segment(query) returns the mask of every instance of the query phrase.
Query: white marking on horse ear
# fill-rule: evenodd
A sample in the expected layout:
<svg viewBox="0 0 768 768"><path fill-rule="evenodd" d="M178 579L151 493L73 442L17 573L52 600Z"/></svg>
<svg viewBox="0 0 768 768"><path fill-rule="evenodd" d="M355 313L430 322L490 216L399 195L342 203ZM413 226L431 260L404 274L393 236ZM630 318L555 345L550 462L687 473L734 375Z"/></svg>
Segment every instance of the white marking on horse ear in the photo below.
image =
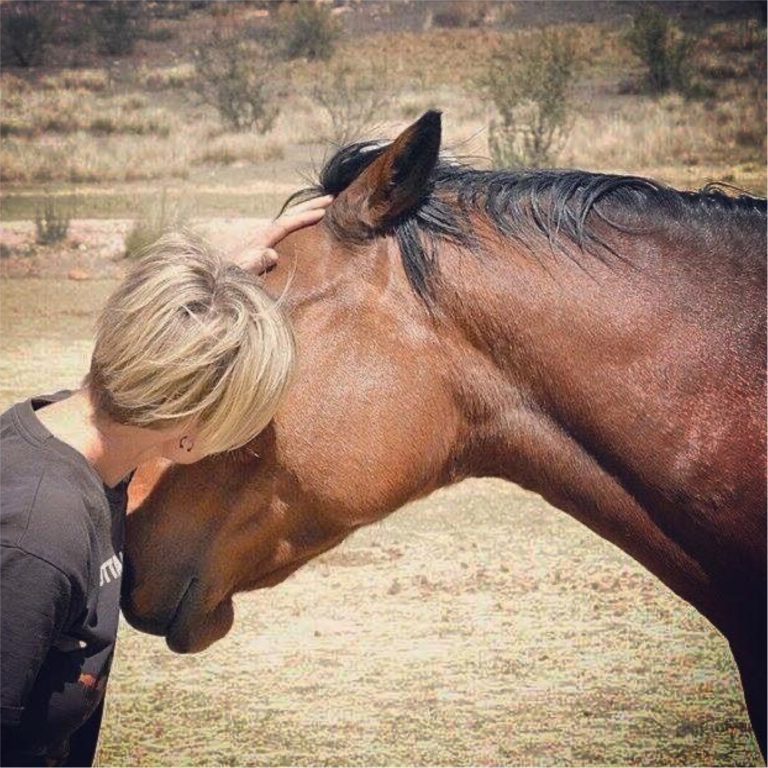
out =
<svg viewBox="0 0 768 768"><path fill-rule="evenodd" d="M429 179L438 160L441 138L441 113L436 111L429 111L401 133L338 197L331 211L336 229L348 236L365 239L384 229L398 218L415 207L429 190Z"/></svg>

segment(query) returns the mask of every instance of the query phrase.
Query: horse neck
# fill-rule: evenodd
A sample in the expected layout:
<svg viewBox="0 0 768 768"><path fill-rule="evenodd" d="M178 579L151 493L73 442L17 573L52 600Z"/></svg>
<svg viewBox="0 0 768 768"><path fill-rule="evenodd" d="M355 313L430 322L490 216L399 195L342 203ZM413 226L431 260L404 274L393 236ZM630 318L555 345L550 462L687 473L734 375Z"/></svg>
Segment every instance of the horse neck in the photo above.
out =
<svg viewBox="0 0 768 768"><path fill-rule="evenodd" d="M449 369L457 372L451 383L463 413L464 429L457 442L456 475L502 477L534 491L631 555L716 623L722 623L712 592L707 560L718 558L685 507L686 484L674 485L675 446L686 438L672 414L691 403L662 402L654 376L686 352L669 346L665 333L676 317L663 317L641 288L646 277L616 265L606 267L596 260L589 264L589 274L565 256L548 256L540 262L510 247L487 258L448 263L442 305L448 323L460 339ZM667 493L673 493L675 506L668 504Z"/></svg>
<svg viewBox="0 0 768 768"><path fill-rule="evenodd" d="M601 317L610 313L611 294L600 296L594 285L574 272L553 275L552 262L543 266L523 253L508 250L483 261L464 259L459 271L446 264L442 274L461 278L445 280L440 303L452 338L460 340L453 347L454 359L447 368L455 373L450 383L463 414L465 424L463 466L468 475L486 474L502 476L543 494L552 475L563 476L557 469L559 454L568 455L573 451L575 421L597 427L601 417L589 400L605 381L595 382L595 371L591 369L595 328L606 326ZM583 302L587 291L593 293L588 309ZM603 344L617 341L603 338Z"/></svg>

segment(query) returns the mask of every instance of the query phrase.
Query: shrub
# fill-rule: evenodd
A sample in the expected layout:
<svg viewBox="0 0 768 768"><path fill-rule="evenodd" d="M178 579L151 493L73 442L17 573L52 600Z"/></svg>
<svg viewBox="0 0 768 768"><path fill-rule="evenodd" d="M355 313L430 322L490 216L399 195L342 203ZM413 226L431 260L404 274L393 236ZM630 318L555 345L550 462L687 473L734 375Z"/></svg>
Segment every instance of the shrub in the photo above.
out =
<svg viewBox="0 0 768 768"><path fill-rule="evenodd" d="M341 36L341 26L328 7L306 0L301 0L296 4L282 6L279 10L276 34L278 45L287 59L303 58L326 61L330 59Z"/></svg>
<svg viewBox="0 0 768 768"><path fill-rule="evenodd" d="M234 12L236 5L230 0L212 0L205 10L208 10L211 15L215 18L219 18L229 16Z"/></svg>
<svg viewBox="0 0 768 768"><path fill-rule="evenodd" d="M35 130L33 126L23 122L18 118L0 119L0 138L5 138L15 136L20 136L29 137L34 136Z"/></svg>
<svg viewBox="0 0 768 768"><path fill-rule="evenodd" d="M242 39L222 37L218 32L213 34L210 42L196 51L195 64L198 91L204 101L217 109L222 120L227 126L236 130L254 129L260 133L265 133L270 130L279 112L279 108L275 103L273 89L274 75L267 59L257 55Z"/></svg>
<svg viewBox="0 0 768 768"><path fill-rule="evenodd" d="M70 219L68 215L57 209L55 201L53 197L47 197L44 202L42 207L37 209L35 217L36 235L36 240L38 244L46 245L59 242L66 238L69 229Z"/></svg>
<svg viewBox="0 0 768 768"><path fill-rule="evenodd" d="M135 258L141 255L145 248L152 244L167 232L187 228L190 217L189 209L182 205L178 201L168 202L167 193L164 188L158 200L145 207L140 217L135 220L125 237L125 243L124 258Z"/></svg>
<svg viewBox="0 0 768 768"><path fill-rule="evenodd" d="M641 61L645 68L645 79L650 92L661 93L673 89L685 94L691 90L691 69L690 60L693 47L693 40L683 35L677 27L672 24L664 12L653 5L641 5L634 17L632 25L626 35L626 39L632 51Z"/></svg>
<svg viewBox="0 0 768 768"><path fill-rule="evenodd" d="M511 51L507 49L498 50L491 56L482 82L497 110L497 117L491 121L489 128L489 147L495 167L540 167L550 163L565 141L572 125L572 110L570 92L578 67L575 45L566 33L542 29L530 37L526 44Z"/></svg>
<svg viewBox="0 0 768 768"><path fill-rule="evenodd" d="M133 49L137 40L144 32L146 28L146 18L143 3L139 0L104 0L96 6L92 21L93 26L101 52L110 55L122 55L130 53Z"/></svg>
<svg viewBox="0 0 768 768"><path fill-rule="evenodd" d="M485 21L489 13L489 3L478 0L459 0L437 1L433 0L425 6L432 15L432 21L435 26L446 28L464 28L481 26Z"/></svg>
<svg viewBox="0 0 768 768"><path fill-rule="evenodd" d="M89 127L90 132L99 135L108 135L117 132L117 127L113 119L107 116L101 116L91 120Z"/></svg>
<svg viewBox="0 0 768 768"><path fill-rule="evenodd" d="M156 28L147 30L143 35L143 39L153 42L167 42L174 38L174 32L169 27L158 27Z"/></svg>
<svg viewBox="0 0 768 768"><path fill-rule="evenodd" d="M67 59L70 66L79 66L91 62L91 55L97 40L97 31L95 27L95 18L100 9L100 3L86 0L67 0L67 2L53 2L49 4L55 9L55 26L53 30L55 41L69 49Z"/></svg>
<svg viewBox="0 0 768 768"><path fill-rule="evenodd" d="M185 18L192 9L189 0L157 0L147 3L148 9L152 16L157 18L177 20Z"/></svg>
<svg viewBox="0 0 768 768"><path fill-rule="evenodd" d="M393 102L392 93L386 87L387 78L379 66L373 65L365 69L348 63L336 62L323 71L312 90L312 97L329 116L331 125L331 140L340 145L347 144L352 140L360 138L375 126L379 114Z"/></svg>
<svg viewBox="0 0 768 768"><path fill-rule="evenodd" d="M47 8L44 3L24 2L10 2L2 6L2 31L0 46L3 52L3 60L24 67L32 67L42 63L49 36L49 20L47 16Z"/></svg>

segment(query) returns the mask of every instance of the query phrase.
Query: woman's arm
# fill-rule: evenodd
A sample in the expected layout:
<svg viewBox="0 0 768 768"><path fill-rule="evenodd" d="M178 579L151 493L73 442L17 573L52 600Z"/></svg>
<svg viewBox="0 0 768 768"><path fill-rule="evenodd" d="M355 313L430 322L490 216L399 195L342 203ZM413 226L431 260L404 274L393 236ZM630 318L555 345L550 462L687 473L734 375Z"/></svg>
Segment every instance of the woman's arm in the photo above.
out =
<svg viewBox="0 0 768 768"><path fill-rule="evenodd" d="M291 233L301 228L315 224L322 219L328 207L334 199L330 194L308 200L290 208L275 220L241 251L232 257L233 261L243 268L262 275L277 263L278 255L274 248L281 240Z"/></svg>
<svg viewBox="0 0 768 768"><path fill-rule="evenodd" d="M72 594L70 581L59 569L42 559L14 546L3 545L0 549L0 603L2 607L2 620L0 634L0 669L2 716L2 736L0 744L0 762L4 765L40 765L39 760L44 759L49 745L41 725L31 722L25 711L31 692L46 658L69 618Z"/></svg>

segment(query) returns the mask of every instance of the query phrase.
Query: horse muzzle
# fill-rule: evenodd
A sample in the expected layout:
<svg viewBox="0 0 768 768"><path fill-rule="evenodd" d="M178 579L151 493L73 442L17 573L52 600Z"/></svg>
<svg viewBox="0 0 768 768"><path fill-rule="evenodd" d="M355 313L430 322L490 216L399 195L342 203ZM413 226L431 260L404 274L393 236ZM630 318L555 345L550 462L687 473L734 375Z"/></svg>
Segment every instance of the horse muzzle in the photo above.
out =
<svg viewBox="0 0 768 768"><path fill-rule="evenodd" d="M195 653L203 650L228 633L234 620L234 608L230 597L209 608L204 607L199 579L191 576L176 593L176 599L160 599L156 590L135 584L130 567L124 571L121 606L125 618L132 627L146 633L165 637L166 642L171 650L178 653Z"/></svg>
<svg viewBox="0 0 768 768"><path fill-rule="evenodd" d="M234 607L231 597L224 599L209 610L202 610L195 596L197 582L193 582L179 605L177 612L165 633L166 643L171 650L177 653L196 653L204 650L227 634L234 623Z"/></svg>
<svg viewBox="0 0 768 768"><path fill-rule="evenodd" d="M131 626L140 631L150 634L164 636L172 623L181 604L194 579L188 580L175 599L162 598L160 589L152 589L137 583L130 559L126 557L124 561L123 578L121 592L121 608L124 616Z"/></svg>

